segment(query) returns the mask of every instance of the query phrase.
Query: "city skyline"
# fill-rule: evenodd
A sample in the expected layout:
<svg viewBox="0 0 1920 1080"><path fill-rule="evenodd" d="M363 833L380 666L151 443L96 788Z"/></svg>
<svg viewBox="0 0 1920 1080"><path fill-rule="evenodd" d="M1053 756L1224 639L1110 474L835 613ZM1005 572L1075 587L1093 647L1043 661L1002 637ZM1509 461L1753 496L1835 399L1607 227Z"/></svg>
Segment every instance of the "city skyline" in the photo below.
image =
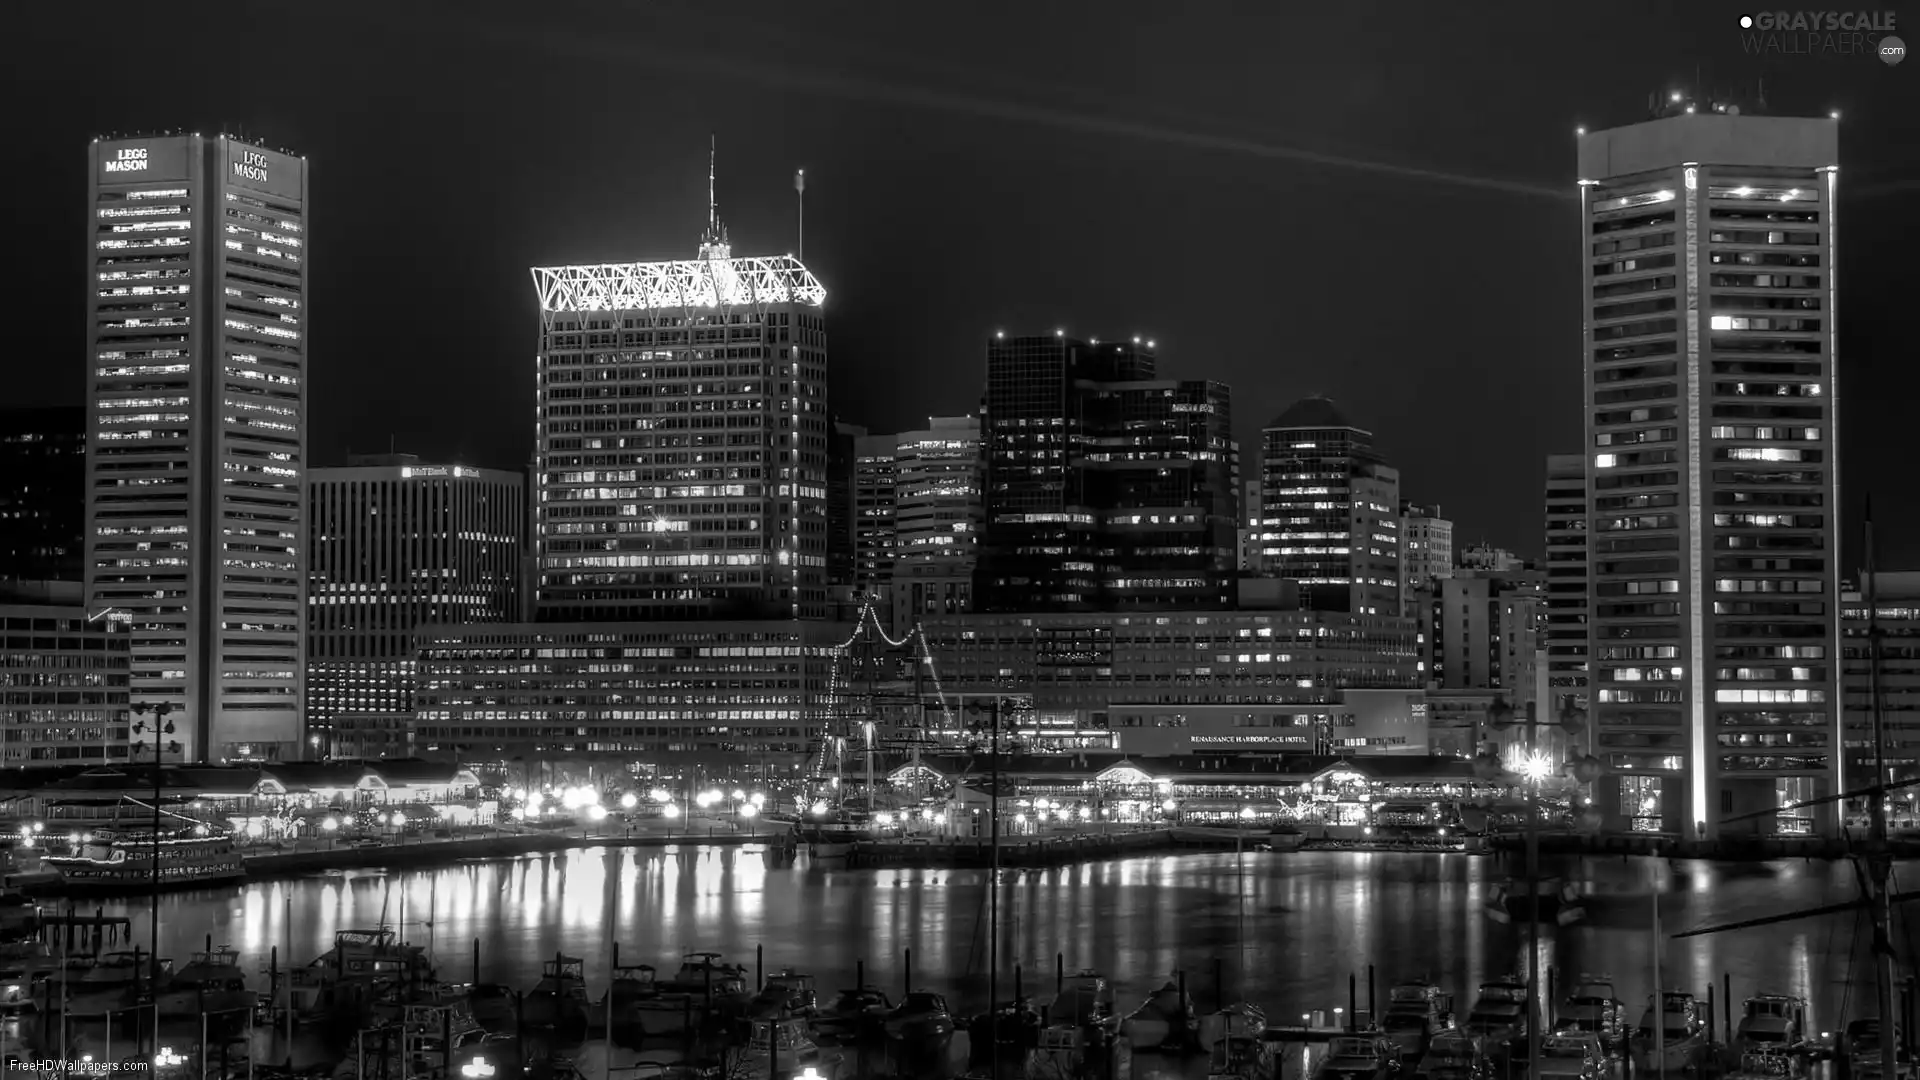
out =
<svg viewBox="0 0 1920 1080"><path fill-rule="evenodd" d="M1706 82L1766 81L1777 111L1816 116L1841 106L1846 169L1860 163L1860 184L1843 186L1842 209L1908 174L1911 118L1882 108L1889 69L1742 57L1730 16L1704 10L1682 16L1671 54L1626 50L1604 85L1575 84L1552 72L1514 74L1535 92L1509 99L1446 83L1402 120L1381 114L1390 60L1415 73L1436 61L1396 53L1332 83L1360 90L1333 133L1336 110L1285 106L1285 135L1244 115L1192 123L1191 94L1148 109L1136 87L1114 99L1132 128L1048 84L1010 85L950 60L917 77L889 76L902 104L883 106L809 70L749 73L748 83L661 119L642 165L618 147L589 139L562 175L534 179L503 160L487 205L505 208L483 257L469 232L437 233L375 261L350 257L397 224L378 200L394 159L371 138L388 124L334 131L325 104L290 89L238 100L226 87L191 80L166 111L95 89L30 120L30 145L57 145L105 130L169 127L239 111L244 124L312 156L318 190L336 205L314 285L322 311L369 313L322 328L314 391L316 463L394 444L436 459L518 468L532 447L524 429L525 265L685 257L705 193L699 158L711 132L720 135L720 193L743 249L774 254L800 246L792 170L808 168L807 262L836 296L825 313L834 345L834 413L873 430L909 430L925 415L956 415L972 404L984 331L1151 332L1176 359L1168 377L1225 381L1239 404L1238 442L1287 402L1322 391L1379 438L1411 497L1447 506L1462 535L1536 555L1542 547L1534 501L1548 453L1578 450L1564 434L1578 411L1578 374L1539 357L1569 356L1577 283L1563 267L1574 236L1568 144L1577 121L1629 122L1647 93L1711 57ZM1862 284L1842 334L1862 409L1849 437L1848 521L1868 489L1893 490L1879 438L1908 379L1848 339L1890 338L1905 272L1858 248L1841 271ZM1459 263L1382 309L1363 250L1392 242L1416 216L1462 212L1500 224ZM1281 309L1281 332L1246 350L1213 328L1201 280L1250 282ZM1420 329L1469 300L1473 280L1513 278L1524 309L1501 335L1472 344ZM978 160L982 140L1037 163L1012 186L934 178L928 168ZM428 336L390 312L403 295L474 312ZM457 29L449 70L507 47L495 18ZM22 379L22 404L70 402L74 381L52 363ZM906 160L879 134L945 120L926 160ZM483 152L478 127L461 120L438 132L432 162ZM1002 251L1100 250L1067 276L1036 273L1047 260L1003 260ZM77 355L82 347L61 319L27 330L36 354ZM797 93L776 112L795 132L767 131L768 116L745 107L773 80ZM1888 559L1907 556L1910 509L1882 500ZM55 170L10 169L18 204L64 205L41 194ZM829 11L805 39L864 41L902 28L840 26ZM24 302L56 310L73 300L55 272L31 283ZM931 198L953 219L902 231L887 223ZM459 356L459 408L422 410L412 404L447 384ZM448 190L450 221L497 216L458 186ZM906 303L885 260L904 256L926 269ZM1202 276L1173 271L1197 236L1218 269ZM649 78L676 79L685 64L637 45ZM1896 228L1913 207L1883 193L1870 207ZM563 36L542 41L563 58L606 47ZM1486 112L1504 124L1497 147L1469 134ZM1178 34L1165 44L1170 67L1190 64L1191 41ZM1453 432L1452 418L1472 409L1502 420ZM408 269L429 251L462 253L424 274ZM525 110L481 96L472 107L500 109L510 130ZM416 9L398 11L400 38L424 32ZM1426 131L1402 153L1384 151L1418 122ZM1444 44L1448 32L1409 10L1408 21ZM1277 221L1265 204L1323 209ZM1316 14L1301 24L1331 34L1341 20ZM26 240L70 225L28 220ZM698 21L699 15L664 7L647 18ZM1134 264L1122 285L1097 262ZM935 79L958 85L944 98L923 85ZM1318 260L1324 271L1303 276L1287 267ZM1035 46L1065 29L1043 20ZM754 33L734 67L753 66ZM1185 203L1207 204L1204 227ZM391 395L363 392L377 376ZM1320 219L1351 225L1336 235ZM1126 208L1154 205L1146 220Z"/></svg>

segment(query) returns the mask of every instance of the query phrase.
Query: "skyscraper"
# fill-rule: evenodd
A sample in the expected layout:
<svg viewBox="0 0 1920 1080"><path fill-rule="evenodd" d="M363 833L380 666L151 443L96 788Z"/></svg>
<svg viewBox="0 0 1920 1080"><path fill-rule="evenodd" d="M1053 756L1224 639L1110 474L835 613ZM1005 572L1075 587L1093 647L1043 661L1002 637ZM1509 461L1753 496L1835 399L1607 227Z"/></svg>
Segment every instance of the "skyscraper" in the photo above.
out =
<svg viewBox="0 0 1920 1080"><path fill-rule="evenodd" d="M525 481L522 474L422 463L410 454L352 460L348 467L311 470L308 483L311 535L307 718L310 746L338 756L407 756L412 719L410 694L415 676L414 628L431 623L476 624L517 622L521 617L522 554L525 541Z"/></svg>
<svg viewBox="0 0 1920 1080"><path fill-rule="evenodd" d="M1581 135L1577 148L1584 227L1581 257L1588 305L1584 357L1592 580L1590 661L1597 739L1608 772L1597 801L1615 827L1712 838L1728 815L1767 811L1839 791L1838 567L1833 218L1837 180L1837 122L1767 116L1676 98L1662 115L1642 124ZM1803 828L1796 816L1761 819L1760 830ZM1789 740L1804 753L1754 752ZM1836 816L1830 806L1820 812L1820 828L1830 828Z"/></svg>
<svg viewBox="0 0 1920 1080"><path fill-rule="evenodd" d="M195 761L270 759L299 754L305 635L304 508L307 172L304 159L230 138L193 135L95 141L89 149L89 441L86 470L86 579L90 606L118 608L131 616L133 701L173 706L163 754Z"/></svg>
<svg viewBox="0 0 1920 1080"><path fill-rule="evenodd" d="M1542 634L1548 659L1548 682L1552 698L1542 719L1561 719L1570 708L1585 713L1589 708L1587 685L1588 677L1589 561L1587 524L1586 455L1551 455L1548 459L1545 495L1546 591ZM1590 751L1593 728L1589 723L1573 742L1583 754Z"/></svg>
<svg viewBox="0 0 1920 1080"><path fill-rule="evenodd" d="M893 627L902 632L923 616L964 614L972 610L972 582L984 520L980 426L977 416L931 417L927 429L901 433L896 442L895 563L892 577Z"/></svg>
<svg viewBox="0 0 1920 1080"><path fill-rule="evenodd" d="M855 438L853 455L854 545L854 565L853 584L857 595L873 597L884 617L890 613L888 595L895 558L896 536L897 436L888 434L870 435Z"/></svg>
<svg viewBox="0 0 1920 1080"><path fill-rule="evenodd" d="M1400 500L1398 471L1386 466L1374 447L1372 433L1349 422L1327 398L1314 396L1296 403L1267 424L1263 432L1262 469L1263 528L1259 547L1263 573L1298 583L1301 606L1305 609L1383 615L1400 615Z"/></svg>
<svg viewBox="0 0 1920 1080"><path fill-rule="evenodd" d="M0 589L8 582L80 581L84 579L84 501L76 497L86 490L84 471L87 414L84 406L0 410Z"/></svg>
<svg viewBox="0 0 1920 1080"><path fill-rule="evenodd" d="M792 256L734 257L711 200L708 227L695 260L534 268L532 274L541 310L535 474L539 564L538 607L541 621L826 617L827 477L829 462L824 287Z"/></svg>
<svg viewBox="0 0 1920 1080"><path fill-rule="evenodd" d="M1212 608L1229 606L1236 572L1234 459L1228 389L1220 382L1156 380L1154 342L1079 341L1057 331L1053 336L997 337L989 342L983 430L986 530L976 577L976 606L995 611L1106 609Z"/></svg>

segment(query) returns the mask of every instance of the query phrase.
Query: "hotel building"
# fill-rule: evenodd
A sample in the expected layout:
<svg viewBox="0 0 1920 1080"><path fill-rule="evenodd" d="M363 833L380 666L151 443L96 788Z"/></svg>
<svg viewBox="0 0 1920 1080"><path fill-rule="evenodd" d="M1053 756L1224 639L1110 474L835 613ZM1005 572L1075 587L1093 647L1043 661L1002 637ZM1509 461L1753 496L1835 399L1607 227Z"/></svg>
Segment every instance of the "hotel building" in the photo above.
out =
<svg viewBox="0 0 1920 1080"><path fill-rule="evenodd" d="M829 448L824 287L793 257L735 257L714 211L696 260L535 268L532 273L541 313L535 470L538 617L542 622L725 619L827 618L829 611L826 571Z"/></svg>
<svg viewBox="0 0 1920 1080"><path fill-rule="evenodd" d="M1847 786L1840 759L1834 241L1838 125L1834 120L1759 116L1677 97L1661 116L1629 127L1583 134L1578 144L1586 314L1584 351L1591 569L1590 673L1598 749L1607 771L1595 800L1612 827L1711 839L1724 819L1834 794ZM1839 818L1830 804L1814 813L1761 818L1761 832L1831 831ZM1757 751L1790 733L1794 754Z"/></svg>
<svg viewBox="0 0 1920 1080"><path fill-rule="evenodd" d="M986 529L977 573L976 602L981 609L1001 611L1072 610L1091 606L1105 610L1225 608L1232 603L1237 557L1235 458L1228 390L1220 382L1156 380L1154 342L1079 341L1057 331L1053 336L997 337L988 343L984 431Z"/></svg>
<svg viewBox="0 0 1920 1080"><path fill-rule="evenodd" d="M1311 397L1294 404L1269 423L1263 431L1260 563L1262 573L1297 584L1301 608L1398 617L1402 610L1399 477L1397 471L1385 465L1373 445L1373 434L1352 424L1324 397Z"/></svg>
<svg viewBox="0 0 1920 1080"><path fill-rule="evenodd" d="M89 409L86 478L86 579L89 609L114 608L131 617L133 700L173 706L165 754L187 761L275 760L301 750L305 623L304 508L307 177L304 159L225 137L191 135L95 141L89 149L88 247Z"/></svg>
<svg viewBox="0 0 1920 1080"><path fill-rule="evenodd" d="M521 474L422 462L409 455L356 459L348 467L311 470L308 485L310 530L307 709L309 747L317 752L346 757L409 756L415 659L413 633L418 626L436 623L483 624L521 622L521 581L526 519L525 480Z"/></svg>

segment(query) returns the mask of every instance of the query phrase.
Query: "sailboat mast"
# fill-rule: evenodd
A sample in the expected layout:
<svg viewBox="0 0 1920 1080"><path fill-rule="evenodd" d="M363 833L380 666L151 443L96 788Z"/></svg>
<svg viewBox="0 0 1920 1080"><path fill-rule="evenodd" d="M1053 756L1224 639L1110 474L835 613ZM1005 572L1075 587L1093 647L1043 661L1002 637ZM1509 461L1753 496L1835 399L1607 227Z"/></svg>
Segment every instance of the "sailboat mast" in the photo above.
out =
<svg viewBox="0 0 1920 1080"><path fill-rule="evenodd" d="M1869 703L1873 744L1874 782L1869 791L1871 839L1868 858L1873 892L1874 947L1883 1076L1897 1076L1898 1037L1895 1026L1894 992L1895 976L1891 934L1891 860L1888 838L1885 747L1886 737L1881 689L1881 642L1878 610L1874 528L1870 497L1865 514L1865 549L1864 596L1868 610Z"/></svg>
<svg viewBox="0 0 1920 1080"><path fill-rule="evenodd" d="M1652 894L1652 922L1653 936L1651 953L1652 959L1653 993L1651 1009L1654 1029L1655 1056L1660 1080L1666 1080L1666 1038L1663 981L1662 974L1665 940L1662 933L1659 906L1660 890L1658 876L1659 872L1656 866L1654 877L1654 888Z"/></svg>

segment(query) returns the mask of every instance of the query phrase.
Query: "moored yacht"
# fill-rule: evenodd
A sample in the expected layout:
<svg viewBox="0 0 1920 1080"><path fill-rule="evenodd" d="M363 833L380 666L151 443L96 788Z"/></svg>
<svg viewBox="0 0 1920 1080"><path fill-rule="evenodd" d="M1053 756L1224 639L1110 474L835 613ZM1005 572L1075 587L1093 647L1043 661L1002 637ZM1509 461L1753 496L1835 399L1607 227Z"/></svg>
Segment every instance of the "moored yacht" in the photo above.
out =
<svg viewBox="0 0 1920 1080"><path fill-rule="evenodd" d="M1380 1031L1397 1045L1402 1056L1416 1058L1424 1052L1428 1041L1451 1023L1453 1006L1451 994L1424 980L1415 980L1394 986L1389 992L1386 1012L1380 1024Z"/></svg>
<svg viewBox="0 0 1920 1080"><path fill-rule="evenodd" d="M1238 1003L1202 1018L1199 1040L1209 1053L1208 1080L1264 1080L1275 1075L1275 1054L1274 1047L1265 1040L1267 1018L1263 1011L1252 1004Z"/></svg>
<svg viewBox="0 0 1920 1080"><path fill-rule="evenodd" d="M1777 994L1760 994L1746 1000L1735 1034L1734 1052L1764 1051L1787 1052L1795 1049L1804 1036L1805 1001L1795 997Z"/></svg>
<svg viewBox="0 0 1920 1080"><path fill-rule="evenodd" d="M1659 1002L1650 1003L1629 1043L1634 1071L1658 1072L1664 1069L1675 1071L1692 1067L1709 1053L1706 1018L1693 993L1667 990Z"/></svg>
<svg viewBox="0 0 1920 1080"><path fill-rule="evenodd" d="M1464 1025L1468 1033L1478 1041L1483 1052L1490 1053L1506 1049L1517 1042L1528 1038L1533 1020L1531 1001L1526 984L1514 977L1490 980L1479 987L1479 994Z"/></svg>
<svg viewBox="0 0 1920 1080"><path fill-rule="evenodd" d="M240 965L239 954L225 947L195 954L192 961L177 971L157 1001L163 1018L198 1017L204 1015L244 1016L256 1006L258 994L247 986L246 974Z"/></svg>
<svg viewBox="0 0 1920 1080"><path fill-rule="evenodd" d="M1618 1050L1625 1036L1625 1005L1618 999L1610 975L1584 975L1564 1002L1559 1006L1554 1025L1555 1031L1589 1033L1599 1038L1604 1049L1611 1053Z"/></svg>
<svg viewBox="0 0 1920 1080"><path fill-rule="evenodd" d="M162 829L156 845L153 830L99 830L85 837L73 855L44 857L43 865L60 873L60 890L67 895L115 895L161 889L195 888L239 882L245 878L244 864L231 836L202 824L190 828ZM153 868L157 850L159 862L158 875Z"/></svg>
<svg viewBox="0 0 1920 1080"><path fill-rule="evenodd" d="M584 982L584 962L581 958L556 955L553 959L545 962L541 978L522 1001L522 1022L530 1027L559 1029L563 1031L586 1030L592 1008Z"/></svg>
<svg viewBox="0 0 1920 1080"><path fill-rule="evenodd" d="M1198 1039L1199 1020L1190 998L1178 983L1171 980L1148 996L1145 1002L1121 1022L1121 1033L1136 1051L1189 1052L1200 1049Z"/></svg>

